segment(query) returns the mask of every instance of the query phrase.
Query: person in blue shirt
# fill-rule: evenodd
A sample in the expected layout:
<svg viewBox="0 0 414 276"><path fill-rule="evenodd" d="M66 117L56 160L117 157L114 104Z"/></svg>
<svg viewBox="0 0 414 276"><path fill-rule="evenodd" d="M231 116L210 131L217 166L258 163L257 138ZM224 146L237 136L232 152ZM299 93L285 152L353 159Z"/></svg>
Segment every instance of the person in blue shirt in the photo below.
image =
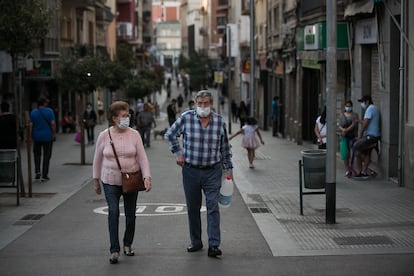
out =
<svg viewBox="0 0 414 276"><path fill-rule="evenodd" d="M275 138L276 137L278 136L279 128L279 118L280 114L279 97L277 96L275 96L272 101L272 134Z"/></svg>
<svg viewBox="0 0 414 276"><path fill-rule="evenodd" d="M218 202L221 185L223 170L226 174L226 179L232 179L232 169L231 152L224 118L211 110L212 104L212 94L206 90L202 90L197 93L195 100L196 109L187 111L181 114L168 130L165 136L168 142L170 151L176 155L176 163L182 168L183 184L188 212L189 227L191 244L187 248L187 252L195 252L201 250L203 247L201 236L201 226L200 209L202 205L202 190L204 193L206 202L207 214L207 230L209 247L208 252L208 257L216 257L223 254L219 247L221 241L220 230L220 215ZM182 147L177 138L182 135L183 137Z"/></svg>
<svg viewBox="0 0 414 276"><path fill-rule="evenodd" d="M40 98L37 103L38 107L32 110L30 114L30 123L29 127L33 142L34 142L33 148L35 168L35 179L43 181L49 180L48 172L49 174L49 165L52 153L53 142L56 138L56 126L54 113L52 109L47 106L47 100L44 98ZM43 151L43 165L41 170L41 165L42 149Z"/></svg>
<svg viewBox="0 0 414 276"><path fill-rule="evenodd" d="M353 151L354 149L358 168L361 172L355 177L360 178L369 178L368 168L370 161L371 156L371 152L373 148L377 144L379 140L381 135L380 128L380 114L378 109L373 103L371 96L366 95L357 101L361 103L361 107L365 112L363 119L361 122L361 128L357 140L353 147Z"/></svg>

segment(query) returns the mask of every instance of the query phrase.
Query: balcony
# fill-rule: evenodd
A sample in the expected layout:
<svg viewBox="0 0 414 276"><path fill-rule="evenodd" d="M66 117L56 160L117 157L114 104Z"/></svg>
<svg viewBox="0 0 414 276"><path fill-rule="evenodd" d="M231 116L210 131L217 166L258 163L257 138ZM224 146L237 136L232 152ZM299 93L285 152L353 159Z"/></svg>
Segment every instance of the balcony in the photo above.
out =
<svg viewBox="0 0 414 276"><path fill-rule="evenodd" d="M112 22L114 16L111 11L110 7L105 6L105 7L102 8L98 7L96 9L96 20L97 22L101 21L106 22Z"/></svg>
<svg viewBox="0 0 414 276"><path fill-rule="evenodd" d="M119 22L117 25L117 37L120 37L126 39L131 39L133 34L132 30L133 28L132 23L126 22Z"/></svg>

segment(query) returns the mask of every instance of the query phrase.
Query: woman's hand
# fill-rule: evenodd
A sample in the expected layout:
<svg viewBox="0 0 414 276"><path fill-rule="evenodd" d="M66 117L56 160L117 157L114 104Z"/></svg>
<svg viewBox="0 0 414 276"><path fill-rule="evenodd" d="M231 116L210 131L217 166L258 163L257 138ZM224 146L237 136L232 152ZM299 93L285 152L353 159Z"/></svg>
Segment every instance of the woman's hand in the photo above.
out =
<svg viewBox="0 0 414 276"><path fill-rule="evenodd" d="M144 179L144 185L146 189L145 191L148 192L150 191L152 187L151 179L152 178L148 177Z"/></svg>
<svg viewBox="0 0 414 276"><path fill-rule="evenodd" d="M101 186L99 180L100 179L94 179L94 190L96 193L96 194L100 195L102 193Z"/></svg>

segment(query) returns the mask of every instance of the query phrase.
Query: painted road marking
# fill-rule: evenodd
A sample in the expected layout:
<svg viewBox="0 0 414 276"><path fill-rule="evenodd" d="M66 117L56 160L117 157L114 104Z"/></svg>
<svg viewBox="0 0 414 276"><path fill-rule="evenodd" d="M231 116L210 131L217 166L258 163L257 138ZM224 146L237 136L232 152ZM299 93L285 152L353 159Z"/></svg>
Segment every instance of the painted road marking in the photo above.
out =
<svg viewBox="0 0 414 276"><path fill-rule="evenodd" d="M136 210L136 216L159 216L174 215L178 215L187 214L187 209L186 204L176 203L138 203ZM108 206L99 207L94 209L93 212L99 214L108 215ZM123 203L120 203L120 215L124 217L124 212ZM202 212L206 212L206 207L202 206L200 210Z"/></svg>

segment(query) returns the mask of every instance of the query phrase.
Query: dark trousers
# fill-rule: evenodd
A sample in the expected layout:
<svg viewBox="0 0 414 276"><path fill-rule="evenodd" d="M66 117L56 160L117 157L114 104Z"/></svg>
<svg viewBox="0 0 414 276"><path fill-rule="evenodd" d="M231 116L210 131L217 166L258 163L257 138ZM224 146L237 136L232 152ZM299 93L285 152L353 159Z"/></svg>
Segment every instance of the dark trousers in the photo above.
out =
<svg viewBox="0 0 414 276"><path fill-rule="evenodd" d="M144 126L146 127L142 127L142 139L145 146L150 146L150 140L151 130L151 126Z"/></svg>
<svg viewBox="0 0 414 276"><path fill-rule="evenodd" d="M41 173L43 177L48 177L50 159L52 154L53 141L47 142L34 142L33 150L35 166L35 171L36 175ZM41 165L42 149L43 151L43 157L42 172L40 169Z"/></svg>
<svg viewBox="0 0 414 276"><path fill-rule="evenodd" d="M93 144L94 142L94 127L87 127L86 129L85 127L87 134L88 143Z"/></svg>
<svg viewBox="0 0 414 276"><path fill-rule="evenodd" d="M279 119L277 118L273 118L272 127L272 134L273 136L277 136L278 134L279 123Z"/></svg>

